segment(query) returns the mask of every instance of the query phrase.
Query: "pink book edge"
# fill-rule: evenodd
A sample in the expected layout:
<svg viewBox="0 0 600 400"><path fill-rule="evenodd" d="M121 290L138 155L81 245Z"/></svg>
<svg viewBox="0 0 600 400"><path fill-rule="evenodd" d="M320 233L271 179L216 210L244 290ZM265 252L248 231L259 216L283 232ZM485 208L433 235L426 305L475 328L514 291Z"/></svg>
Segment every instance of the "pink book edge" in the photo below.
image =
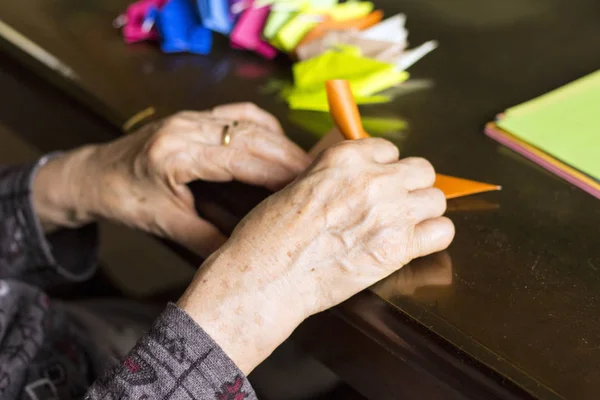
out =
<svg viewBox="0 0 600 400"><path fill-rule="evenodd" d="M533 153L522 147L517 143L510 141L495 129L491 127L486 127L485 134L489 137L525 157L531 161L537 164L575 186L581 189L595 197L600 199L600 190L597 189L580 180L557 166L541 158Z"/></svg>

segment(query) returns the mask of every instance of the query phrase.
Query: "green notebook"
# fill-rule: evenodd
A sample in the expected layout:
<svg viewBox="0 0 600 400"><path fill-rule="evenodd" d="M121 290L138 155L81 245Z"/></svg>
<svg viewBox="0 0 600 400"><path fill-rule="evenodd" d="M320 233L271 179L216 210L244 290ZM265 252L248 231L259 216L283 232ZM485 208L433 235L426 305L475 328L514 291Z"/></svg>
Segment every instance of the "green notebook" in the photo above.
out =
<svg viewBox="0 0 600 400"><path fill-rule="evenodd" d="M507 110L504 116L498 122L498 126L519 138L596 179L600 179L600 70L542 96Z"/></svg>

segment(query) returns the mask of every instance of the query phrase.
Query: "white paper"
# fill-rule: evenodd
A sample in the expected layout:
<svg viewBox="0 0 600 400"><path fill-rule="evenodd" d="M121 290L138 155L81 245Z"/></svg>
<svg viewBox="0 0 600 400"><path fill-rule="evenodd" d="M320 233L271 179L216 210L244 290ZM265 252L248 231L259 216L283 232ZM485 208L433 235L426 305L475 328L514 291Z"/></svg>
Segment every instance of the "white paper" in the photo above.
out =
<svg viewBox="0 0 600 400"><path fill-rule="evenodd" d="M396 64L399 71L404 71L417 62L432 51L437 48L438 44L436 41L428 41L417 47L413 49L408 50L402 53Z"/></svg>
<svg viewBox="0 0 600 400"><path fill-rule="evenodd" d="M377 24L372 27L361 32L361 36L365 39L393 42L393 43L402 44L406 42L408 36L408 32L405 28L406 18L405 14L398 14L383 21Z"/></svg>

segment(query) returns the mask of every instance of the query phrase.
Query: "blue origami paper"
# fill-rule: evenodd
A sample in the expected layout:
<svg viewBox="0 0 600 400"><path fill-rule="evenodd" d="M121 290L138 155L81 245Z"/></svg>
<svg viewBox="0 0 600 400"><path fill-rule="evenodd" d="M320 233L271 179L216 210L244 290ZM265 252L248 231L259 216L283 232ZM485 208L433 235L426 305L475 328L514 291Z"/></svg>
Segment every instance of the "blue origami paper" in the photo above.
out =
<svg viewBox="0 0 600 400"><path fill-rule="evenodd" d="M233 17L230 11L230 7L229 0L197 0L199 10L203 25L207 28L213 31L228 35L231 31L233 27Z"/></svg>
<svg viewBox="0 0 600 400"><path fill-rule="evenodd" d="M158 13L156 20L156 27L160 35L160 42L161 48L165 53L184 52L188 52L200 54L209 54L212 48L212 32L202 25L198 11L195 7L191 0L170 0Z"/></svg>

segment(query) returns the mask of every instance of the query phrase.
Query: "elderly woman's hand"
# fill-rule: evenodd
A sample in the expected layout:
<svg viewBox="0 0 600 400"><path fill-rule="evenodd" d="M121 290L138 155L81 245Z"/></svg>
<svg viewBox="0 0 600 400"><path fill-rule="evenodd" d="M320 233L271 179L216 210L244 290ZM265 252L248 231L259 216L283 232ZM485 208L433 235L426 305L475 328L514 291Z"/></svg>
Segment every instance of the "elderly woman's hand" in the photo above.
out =
<svg viewBox="0 0 600 400"><path fill-rule="evenodd" d="M278 122L273 116L251 104L235 104L216 108L209 112L182 112L110 143L85 147L62 155L41 168L36 177L33 188L34 205L45 229L50 230L63 226L76 227L100 218L108 219L177 241L206 256L226 240L215 227L198 217L195 211L193 197L186 185L192 180L221 181L236 180L273 189L279 189L292 180L310 164L310 159L303 150L286 138ZM227 129L230 142L224 146L223 138Z"/></svg>
<svg viewBox="0 0 600 400"><path fill-rule="evenodd" d="M309 169L295 182L263 202L242 221L226 244L205 263L179 303L221 346L244 372L248 373L284 340L303 319L339 303L396 271L413 259L445 249L454 237L454 226L447 218L441 217L447 206L442 192L432 187L435 177L433 167L424 159L399 159L398 149L383 139L366 139L352 142L344 142L323 152Z"/></svg>

